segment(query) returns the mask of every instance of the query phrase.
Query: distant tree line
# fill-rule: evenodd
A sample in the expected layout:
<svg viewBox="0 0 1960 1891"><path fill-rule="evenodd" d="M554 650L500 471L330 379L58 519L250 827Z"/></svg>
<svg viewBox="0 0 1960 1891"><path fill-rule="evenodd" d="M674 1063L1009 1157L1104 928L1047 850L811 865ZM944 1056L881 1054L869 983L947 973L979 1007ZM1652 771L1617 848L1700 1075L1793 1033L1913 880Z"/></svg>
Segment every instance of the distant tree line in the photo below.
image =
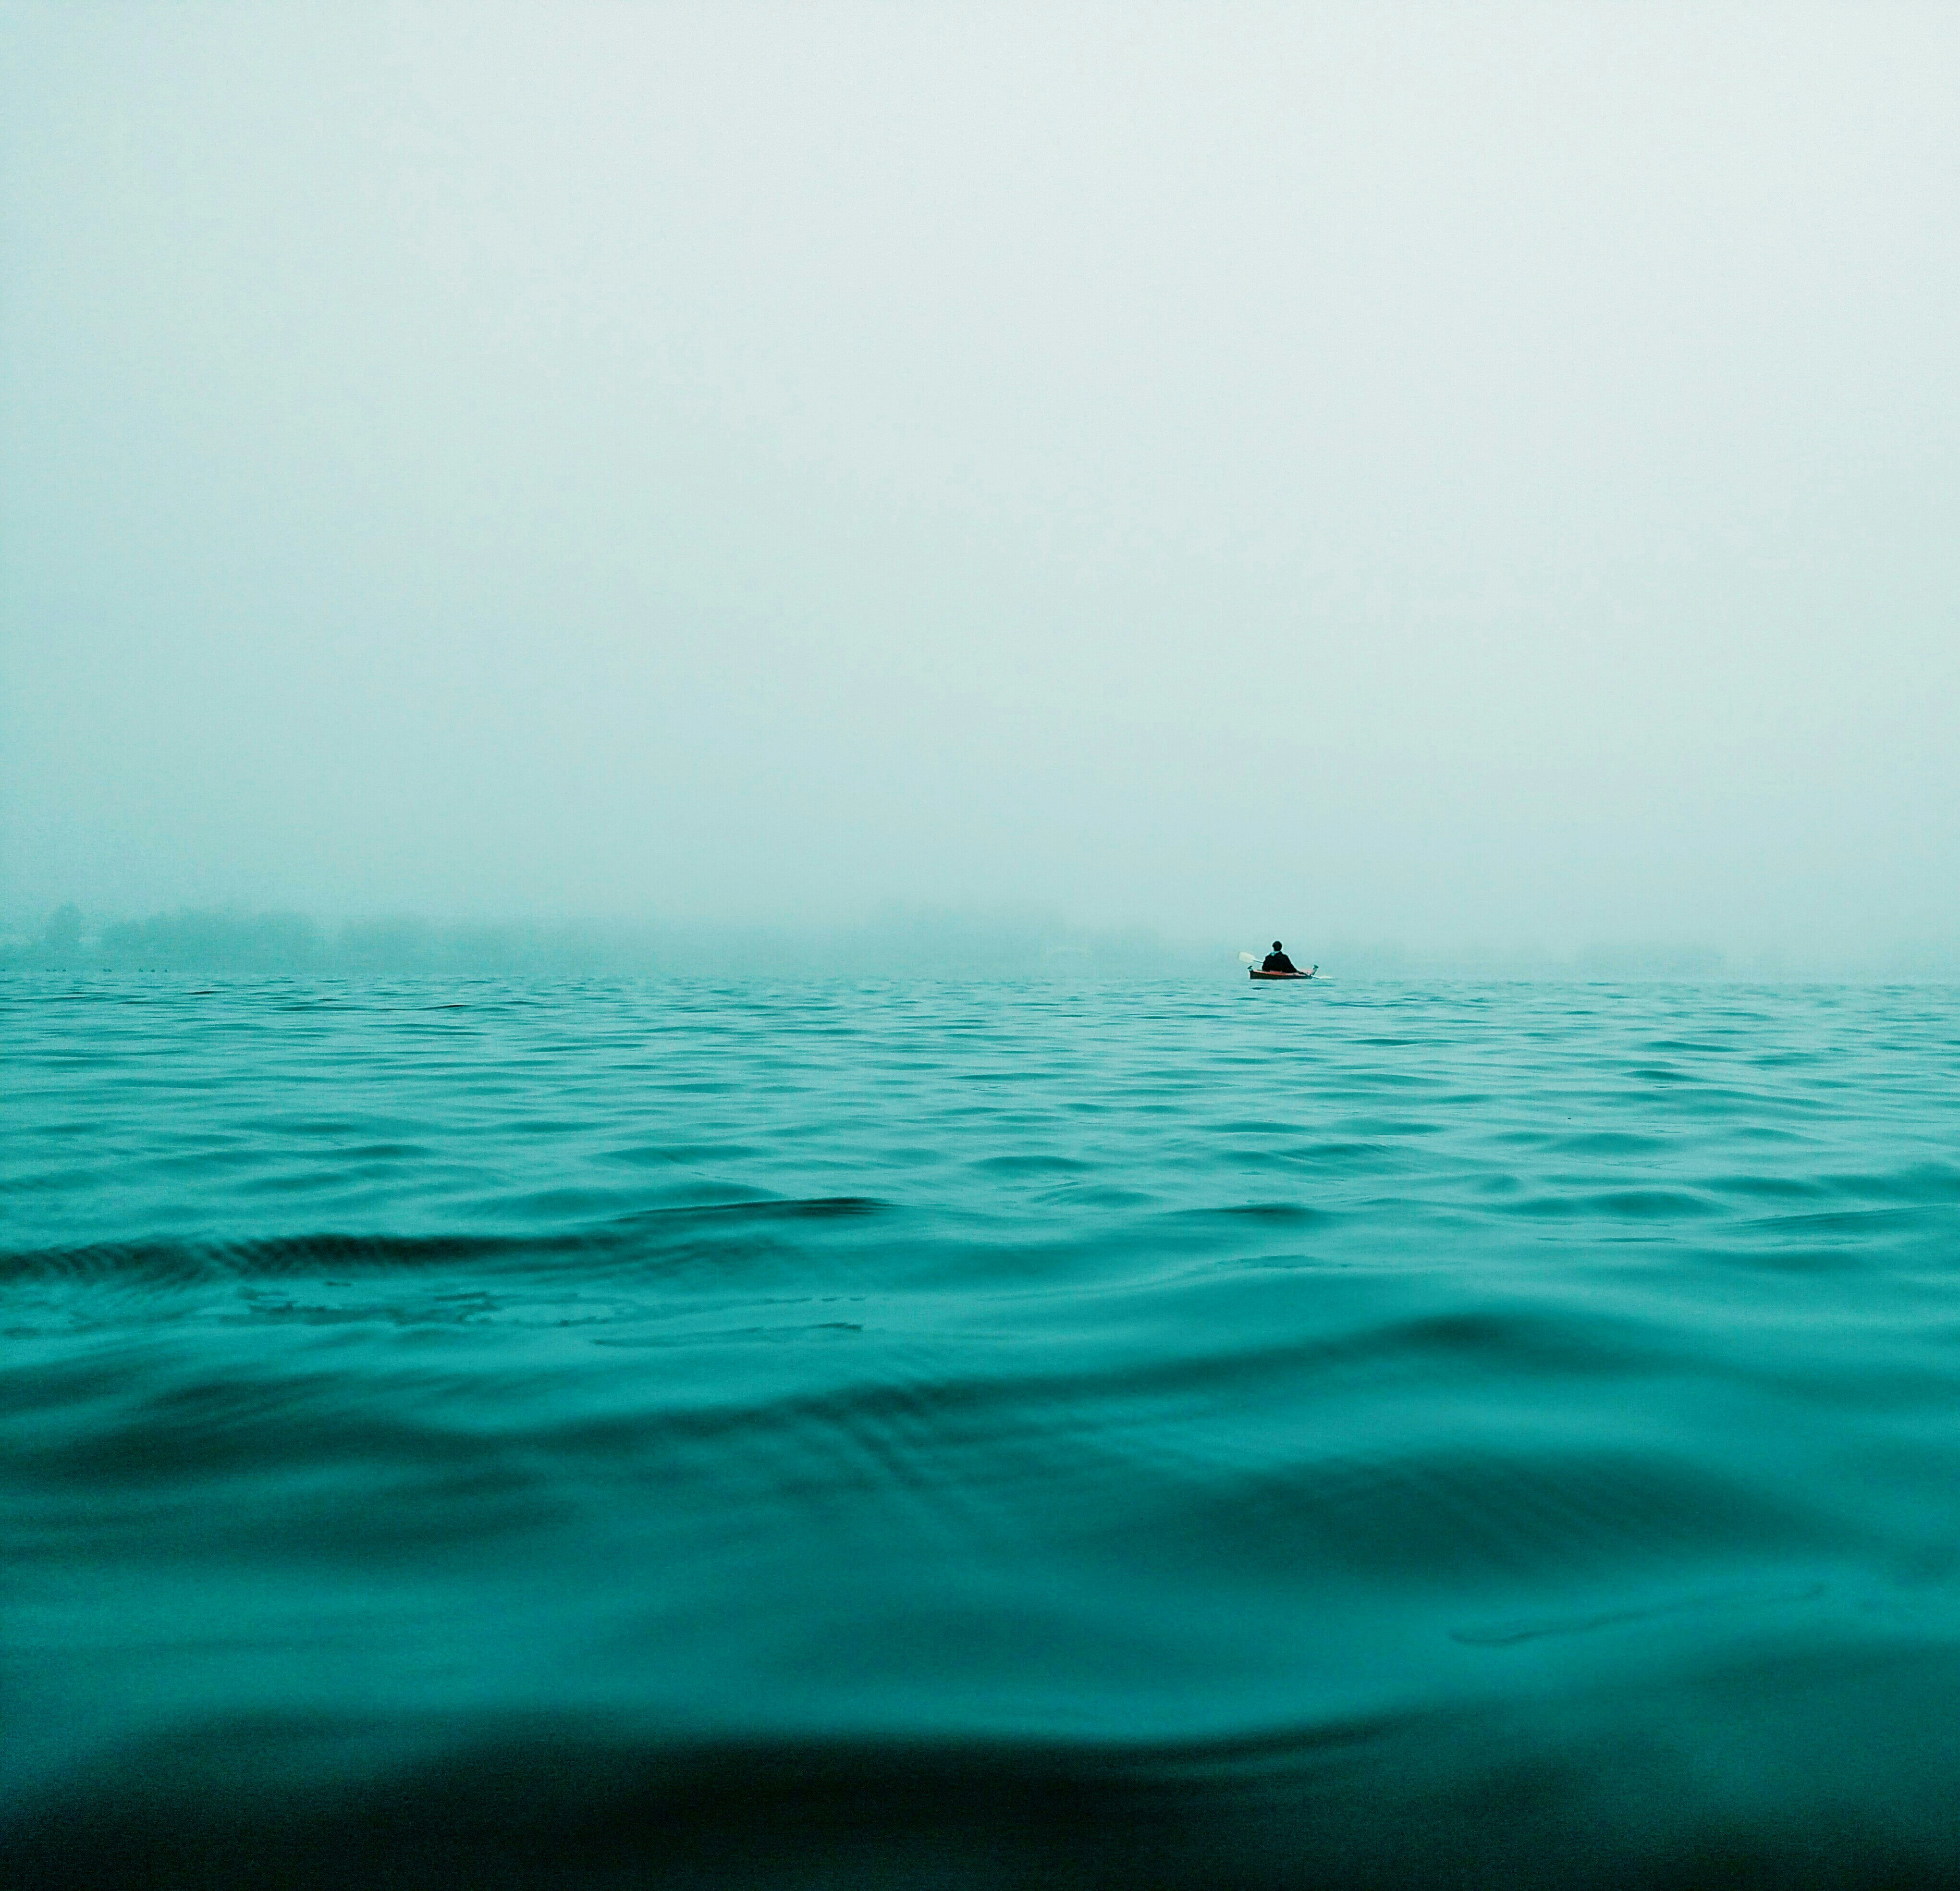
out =
<svg viewBox="0 0 1960 1891"><path fill-rule="evenodd" d="M1138 976L1188 969L1200 960L1146 933L1082 934L1045 915L998 917L897 910L858 926L803 929L536 922L443 922L406 915L326 924L294 912L196 909L91 925L75 906L66 905L31 933L0 941L0 963L12 969L69 968L247 975L714 975L761 973L842 976L1064 977L1110 970Z"/></svg>
<svg viewBox="0 0 1960 1891"><path fill-rule="evenodd" d="M53 913L38 931L0 949L15 967L41 966L244 973L496 973L552 969L646 969L646 940L574 925L437 922L409 917L349 922L330 928L308 916L291 912L192 909L108 922L92 929L72 903Z"/></svg>

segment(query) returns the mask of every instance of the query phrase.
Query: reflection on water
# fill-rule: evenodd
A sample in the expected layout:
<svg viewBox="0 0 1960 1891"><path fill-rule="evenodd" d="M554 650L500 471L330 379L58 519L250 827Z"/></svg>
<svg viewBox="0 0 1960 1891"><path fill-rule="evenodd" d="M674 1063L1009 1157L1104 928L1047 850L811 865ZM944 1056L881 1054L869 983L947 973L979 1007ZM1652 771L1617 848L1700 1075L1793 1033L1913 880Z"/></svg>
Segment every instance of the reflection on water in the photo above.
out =
<svg viewBox="0 0 1960 1891"><path fill-rule="evenodd" d="M1466 985L746 985L47 980L5 985L8 1134L1 1149L8 1853L22 1884L703 1885L1949 1884L1960 1873L1960 992Z"/></svg>

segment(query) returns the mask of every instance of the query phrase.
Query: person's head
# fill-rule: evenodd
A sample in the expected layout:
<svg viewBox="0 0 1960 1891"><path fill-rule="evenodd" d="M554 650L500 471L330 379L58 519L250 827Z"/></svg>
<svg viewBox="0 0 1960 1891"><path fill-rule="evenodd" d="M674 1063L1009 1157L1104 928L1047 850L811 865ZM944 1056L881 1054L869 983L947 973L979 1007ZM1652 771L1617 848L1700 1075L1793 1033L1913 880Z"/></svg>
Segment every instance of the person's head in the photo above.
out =
<svg viewBox="0 0 1960 1891"><path fill-rule="evenodd" d="M1282 942L1276 939L1272 944L1272 949L1275 953L1283 950Z"/></svg>

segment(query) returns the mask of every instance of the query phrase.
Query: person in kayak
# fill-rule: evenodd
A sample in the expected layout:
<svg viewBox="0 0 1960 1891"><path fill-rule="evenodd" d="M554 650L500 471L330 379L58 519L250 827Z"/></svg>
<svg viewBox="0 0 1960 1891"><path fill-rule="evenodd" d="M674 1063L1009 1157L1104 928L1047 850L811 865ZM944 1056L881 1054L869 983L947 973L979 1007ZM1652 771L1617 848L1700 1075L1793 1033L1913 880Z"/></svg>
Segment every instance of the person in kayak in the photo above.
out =
<svg viewBox="0 0 1960 1891"><path fill-rule="evenodd" d="M1298 974L1299 969L1285 953L1281 941L1275 940L1271 953L1266 957L1260 969L1265 972Z"/></svg>

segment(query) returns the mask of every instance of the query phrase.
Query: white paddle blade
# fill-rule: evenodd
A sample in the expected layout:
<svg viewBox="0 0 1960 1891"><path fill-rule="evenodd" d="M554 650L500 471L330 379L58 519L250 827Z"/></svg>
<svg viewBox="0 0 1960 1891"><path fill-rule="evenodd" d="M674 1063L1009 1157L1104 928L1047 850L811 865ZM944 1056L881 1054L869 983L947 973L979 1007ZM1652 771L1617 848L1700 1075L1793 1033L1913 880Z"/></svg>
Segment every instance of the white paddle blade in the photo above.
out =
<svg viewBox="0 0 1960 1891"><path fill-rule="evenodd" d="M1259 962L1256 956L1251 953L1242 951L1238 956L1241 962L1249 966L1255 964Z"/></svg>

